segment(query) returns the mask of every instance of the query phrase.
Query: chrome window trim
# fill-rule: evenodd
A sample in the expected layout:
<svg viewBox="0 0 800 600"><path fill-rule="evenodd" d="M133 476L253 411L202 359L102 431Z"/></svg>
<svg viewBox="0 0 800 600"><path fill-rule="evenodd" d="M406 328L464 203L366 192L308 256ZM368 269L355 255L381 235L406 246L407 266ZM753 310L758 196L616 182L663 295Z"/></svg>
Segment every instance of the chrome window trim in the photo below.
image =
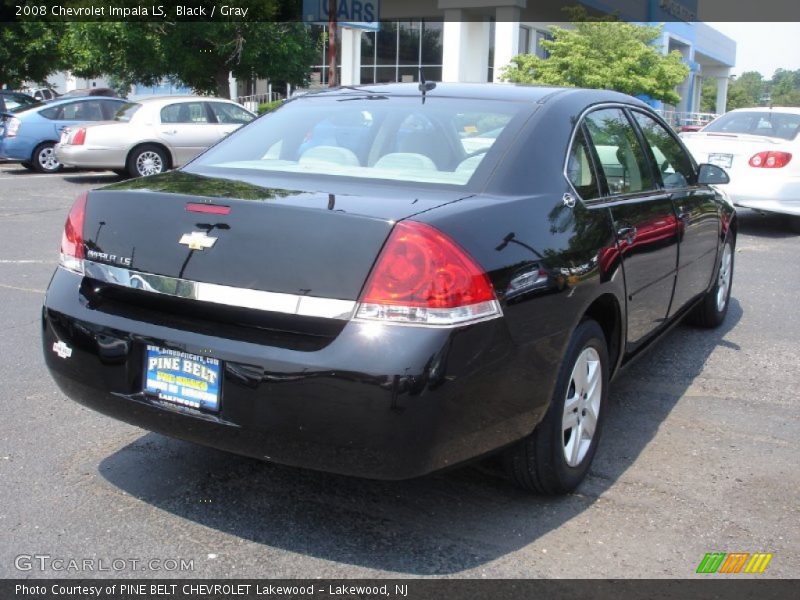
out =
<svg viewBox="0 0 800 600"><path fill-rule="evenodd" d="M85 277L122 287L168 296L243 308L303 316L343 320L350 320L355 313L356 301L315 297L250 289L189 280L147 273L88 260L83 260L83 273Z"/></svg>

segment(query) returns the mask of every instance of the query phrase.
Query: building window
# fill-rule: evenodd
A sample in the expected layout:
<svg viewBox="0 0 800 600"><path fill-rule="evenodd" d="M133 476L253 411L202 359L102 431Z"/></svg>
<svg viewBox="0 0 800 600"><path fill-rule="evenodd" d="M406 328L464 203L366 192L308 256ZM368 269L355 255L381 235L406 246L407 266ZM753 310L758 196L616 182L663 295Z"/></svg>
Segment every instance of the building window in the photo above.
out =
<svg viewBox="0 0 800 600"><path fill-rule="evenodd" d="M525 54L530 53L531 28L524 26L520 26L519 31L518 54Z"/></svg>
<svg viewBox="0 0 800 600"><path fill-rule="evenodd" d="M327 33L328 29L327 25L311 25L311 32L312 38L318 40L326 40L321 44L322 48L319 57L319 63L311 66L310 83L309 87L312 89L328 85L328 54ZM339 72L339 77L341 77L341 30L337 27L337 37L336 41L337 57L337 69Z"/></svg>
<svg viewBox="0 0 800 600"><path fill-rule="evenodd" d="M542 42L545 41L549 41L554 39L552 35L549 32L537 29L535 32L535 46L534 53L541 58L545 59L549 57L549 52L543 47Z"/></svg>
<svg viewBox="0 0 800 600"><path fill-rule="evenodd" d="M361 83L366 84L405 81L409 82L418 81L421 69L427 81L440 81L442 76L443 45L443 23L434 21L401 21L381 23L381 29L377 32L363 32L361 36Z"/></svg>

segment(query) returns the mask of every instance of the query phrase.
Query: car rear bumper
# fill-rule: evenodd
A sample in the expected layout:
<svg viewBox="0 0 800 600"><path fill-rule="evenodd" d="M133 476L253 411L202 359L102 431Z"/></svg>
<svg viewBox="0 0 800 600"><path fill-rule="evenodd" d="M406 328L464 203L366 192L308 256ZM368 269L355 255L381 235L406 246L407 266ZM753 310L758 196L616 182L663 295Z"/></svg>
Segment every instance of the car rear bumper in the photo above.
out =
<svg viewBox="0 0 800 600"><path fill-rule="evenodd" d="M156 432L256 458L325 471L383 479L402 479L421 475L473 458L518 440L532 431L546 410L547 402L521 381L530 380L531 366L511 340L503 318L454 329L443 329L379 325L349 321L328 346L309 351L229 339L170 326L167 321L135 319L88 300L81 292L82 276L59 268L52 279L43 310L43 346L45 362L65 395L104 414ZM172 406L142 393L144 349L148 343L223 360L222 393L218 414ZM54 351L60 341L72 351L66 359ZM535 387L541 391L551 389L551 381L539 381Z"/></svg>
<svg viewBox="0 0 800 600"><path fill-rule="evenodd" d="M65 166L69 167L84 168L95 168L120 169L125 168L126 156L126 152L120 149L79 145L64 145L58 144L55 148L56 157L59 162Z"/></svg>
<svg viewBox="0 0 800 600"><path fill-rule="evenodd" d="M23 139L15 137L10 138L0 138L0 159L9 160L30 160L33 149L30 143Z"/></svg>
<svg viewBox="0 0 800 600"><path fill-rule="evenodd" d="M721 186L735 206L780 213L800 216L800 177L752 177L737 181L732 175L732 183Z"/></svg>

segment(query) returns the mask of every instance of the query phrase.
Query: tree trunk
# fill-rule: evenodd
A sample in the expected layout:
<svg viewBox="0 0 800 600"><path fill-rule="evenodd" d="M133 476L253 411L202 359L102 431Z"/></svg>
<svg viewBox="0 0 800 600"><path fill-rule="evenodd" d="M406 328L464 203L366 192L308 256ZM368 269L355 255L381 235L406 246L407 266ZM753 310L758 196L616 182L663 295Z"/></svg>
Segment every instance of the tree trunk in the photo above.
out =
<svg viewBox="0 0 800 600"><path fill-rule="evenodd" d="M216 95L221 98L230 98L230 94L229 71L226 69L221 69L216 72L215 78L216 86Z"/></svg>

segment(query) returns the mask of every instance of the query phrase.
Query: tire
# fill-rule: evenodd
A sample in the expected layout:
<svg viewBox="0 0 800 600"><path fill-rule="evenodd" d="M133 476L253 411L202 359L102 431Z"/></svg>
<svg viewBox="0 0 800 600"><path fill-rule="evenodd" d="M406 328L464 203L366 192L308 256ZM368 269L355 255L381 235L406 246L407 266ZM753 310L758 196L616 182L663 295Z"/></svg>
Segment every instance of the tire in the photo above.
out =
<svg viewBox="0 0 800 600"><path fill-rule="evenodd" d="M586 476L597 449L606 411L610 368L606 341L602 330L596 321L588 319L581 322L572 335L560 369L553 397L545 417L531 434L504 452L504 461L507 472L517 486L543 494L553 495L568 493L576 489ZM593 431L589 434L587 427L593 421ZM584 368L589 376L580 374Z"/></svg>
<svg viewBox="0 0 800 600"><path fill-rule="evenodd" d="M789 230L795 233L800 234L800 216L790 216L788 220L788 224Z"/></svg>
<svg viewBox="0 0 800 600"><path fill-rule="evenodd" d="M32 168L36 171L42 173L55 173L62 170L63 166L56 160L54 148L55 143L51 142L44 142L36 147L32 154L31 160Z"/></svg>
<svg viewBox="0 0 800 600"><path fill-rule="evenodd" d="M705 328L715 328L720 326L724 321L728 311L734 271L734 265L735 247L733 237L729 235L723 246L720 261L716 275L716 281L714 287L706 293L702 300L688 315L688 321L692 324Z"/></svg>
<svg viewBox="0 0 800 600"><path fill-rule="evenodd" d="M168 163L166 154L164 150L158 146L150 144L146 144L134 148L129 155L127 163L127 173L134 178L162 173L168 169Z"/></svg>

